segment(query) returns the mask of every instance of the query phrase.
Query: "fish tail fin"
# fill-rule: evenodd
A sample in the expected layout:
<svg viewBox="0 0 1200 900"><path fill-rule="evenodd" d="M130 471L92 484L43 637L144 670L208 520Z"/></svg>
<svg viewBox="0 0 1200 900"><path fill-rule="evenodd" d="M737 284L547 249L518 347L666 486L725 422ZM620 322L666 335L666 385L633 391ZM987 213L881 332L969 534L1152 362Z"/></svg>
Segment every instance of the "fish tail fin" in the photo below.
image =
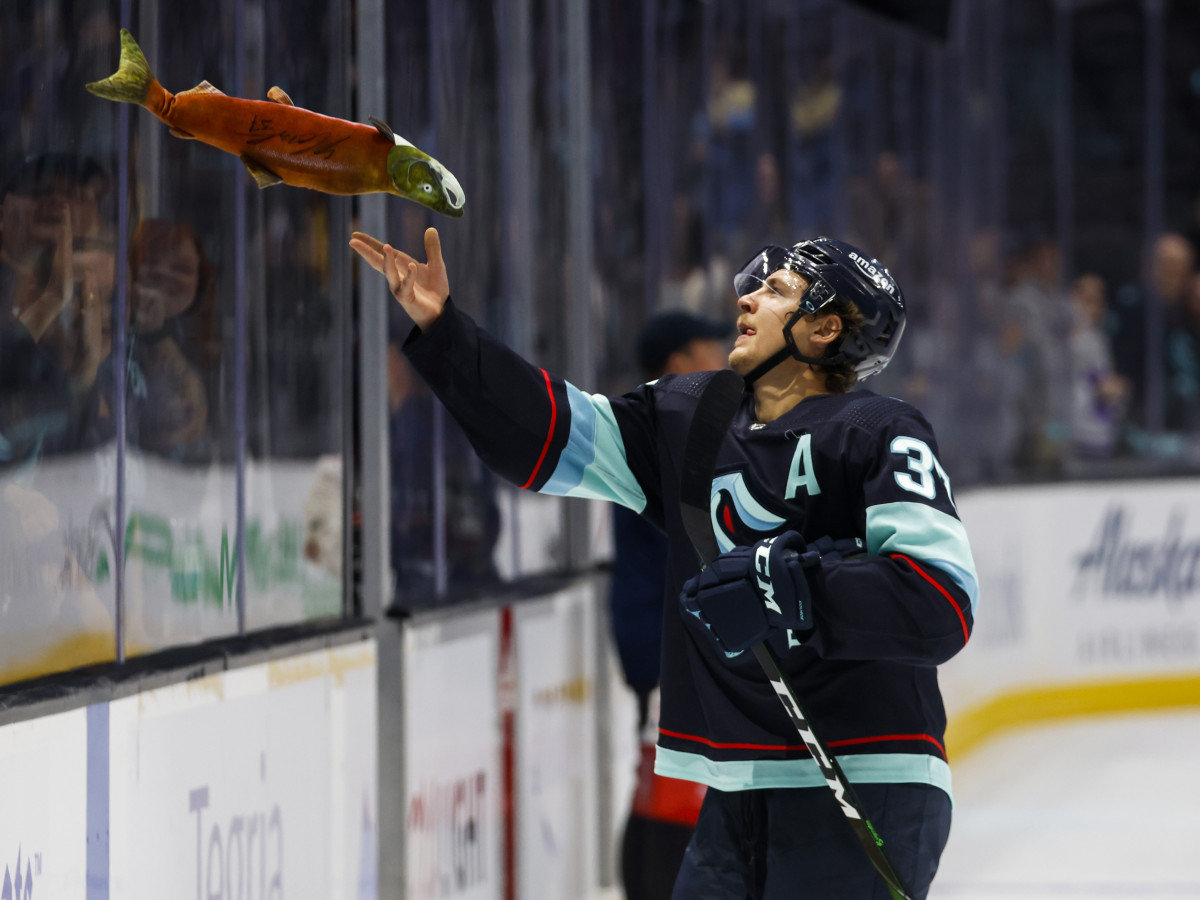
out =
<svg viewBox="0 0 1200 900"><path fill-rule="evenodd" d="M95 95L118 102L125 102L144 105L154 78L147 61L140 47L127 29L122 28L120 33L121 43L121 53L118 70L108 78L85 85L86 89Z"/></svg>

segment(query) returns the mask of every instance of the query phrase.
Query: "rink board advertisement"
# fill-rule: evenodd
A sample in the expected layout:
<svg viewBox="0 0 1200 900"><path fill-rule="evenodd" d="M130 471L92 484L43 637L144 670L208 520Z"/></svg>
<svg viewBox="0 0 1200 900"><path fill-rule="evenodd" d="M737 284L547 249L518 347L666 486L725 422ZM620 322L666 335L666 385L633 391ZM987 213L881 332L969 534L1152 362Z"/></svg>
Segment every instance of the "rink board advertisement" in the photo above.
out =
<svg viewBox="0 0 1200 900"><path fill-rule="evenodd" d="M376 645L365 642L296 656L200 678L75 711L0 727L0 867L11 870L0 882L4 897L157 900L162 897L373 900L378 897Z"/></svg>
<svg viewBox="0 0 1200 900"><path fill-rule="evenodd" d="M93 453L47 459L34 469L15 469L0 476L0 682L11 682L114 658L116 450L109 446ZM183 467L129 447L125 459L125 643L130 655L237 633L237 474L233 466ZM245 560L248 627L255 629L341 614L340 483L333 503L322 489L329 460L250 461L246 468ZM330 527L336 527L336 552L328 551ZM303 552L309 543L320 550L314 562Z"/></svg>
<svg viewBox="0 0 1200 900"><path fill-rule="evenodd" d="M404 627L404 702L406 811L405 815L406 897L410 900L500 900L505 894L501 854L504 831L502 816L502 736L497 683L500 645L499 612L491 609L438 621Z"/></svg>
<svg viewBox="0 0 1200 900"><path fill-rule="evenodd" d="M406 840L407 900L503 900L511 882L515 897L532 900L596 897L599 867L598 792L596 737L597 612L593 586L589 583L513 605L404 625ZM506 835L512 837L513 855L505 857Z"/></svg>
<svg viewBox="0 0 1200 900"><path fill-rule="evenodd" d="M1102 712L1200 701L1200 482L1183 480L1085 484L971 492L958 499L959 510L970 537L980 580L980 602L971 644L940 671L951 724L949 743L977 741L989 725L1088 711Z"/></svg>
<svg viewBox="0 0 1200 900"><path fill-rule="evenodd" d="M517 772L516 797L517 895L524 900L548 898L581 898L590 896L598 878L597 779L595 703L597 665L595 600L589 587L582 586L515 607L513 616L517 669Z"/></svg>
<svg viewBox="0 0 1200 900"><path fill-rule="evenodd" d="M81 709L10 725L0 729L0 898L84 898L89 845L88 834L88 710Z"/></svg>

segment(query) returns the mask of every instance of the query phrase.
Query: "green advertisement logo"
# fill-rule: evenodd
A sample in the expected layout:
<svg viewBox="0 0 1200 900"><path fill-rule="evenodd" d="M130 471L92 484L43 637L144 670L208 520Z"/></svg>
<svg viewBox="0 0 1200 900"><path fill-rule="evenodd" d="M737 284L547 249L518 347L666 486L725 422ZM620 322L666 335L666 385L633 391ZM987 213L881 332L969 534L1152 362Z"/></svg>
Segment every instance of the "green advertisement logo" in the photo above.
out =
<svg viewBox="0 0 1200 900"><path fill-rule="evenodd" d="M191 522L177 536L168 518L137 509L129 514L125 530L125 560L140 559L146 567L166 571L172 599L182 603L200 602L220 608L233 604L238 561L228 528L223 524L217 551L209 550L203 527ZM245 558L248 587L258 590L305 582L301 554L303 527L298 522L281 521L274 530L267 531L258 519L249 519L245 527ZM108 555L102 548L96 558L95 577L98 584L106 582L112 575Z"/></svg>

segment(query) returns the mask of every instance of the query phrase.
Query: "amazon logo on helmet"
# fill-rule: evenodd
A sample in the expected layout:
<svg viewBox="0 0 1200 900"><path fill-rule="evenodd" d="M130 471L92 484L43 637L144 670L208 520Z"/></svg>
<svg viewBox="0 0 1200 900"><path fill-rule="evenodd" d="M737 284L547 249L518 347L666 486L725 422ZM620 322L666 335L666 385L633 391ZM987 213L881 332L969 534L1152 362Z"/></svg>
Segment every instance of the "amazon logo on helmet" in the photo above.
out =
<svg viewBox="0 0 1200 900"><path fill-rule="evenodd" d="M898 287L888 272L873 259L869 260L856 251L851 251L848 255L868 277L877 288L884 290L890 295L898 298L899 302L903 302L899 294Z"/></svg>

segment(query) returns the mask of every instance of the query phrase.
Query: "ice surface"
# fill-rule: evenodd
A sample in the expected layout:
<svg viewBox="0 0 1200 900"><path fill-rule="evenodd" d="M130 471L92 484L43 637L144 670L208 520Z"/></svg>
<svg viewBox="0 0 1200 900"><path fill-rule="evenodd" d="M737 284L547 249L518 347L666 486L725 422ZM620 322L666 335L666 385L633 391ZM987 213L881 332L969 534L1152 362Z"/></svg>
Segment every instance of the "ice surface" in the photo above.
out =
<svg viewBox="0 0 1200 900"><path fill-rule="evenodd" d="M928 900L1095 898L1102 900L1141 900L1145 898L1200 898L1200 709L1082 719L1022 730L994 740L960 761L952 760L956 803L951 835Z"/></svg>

